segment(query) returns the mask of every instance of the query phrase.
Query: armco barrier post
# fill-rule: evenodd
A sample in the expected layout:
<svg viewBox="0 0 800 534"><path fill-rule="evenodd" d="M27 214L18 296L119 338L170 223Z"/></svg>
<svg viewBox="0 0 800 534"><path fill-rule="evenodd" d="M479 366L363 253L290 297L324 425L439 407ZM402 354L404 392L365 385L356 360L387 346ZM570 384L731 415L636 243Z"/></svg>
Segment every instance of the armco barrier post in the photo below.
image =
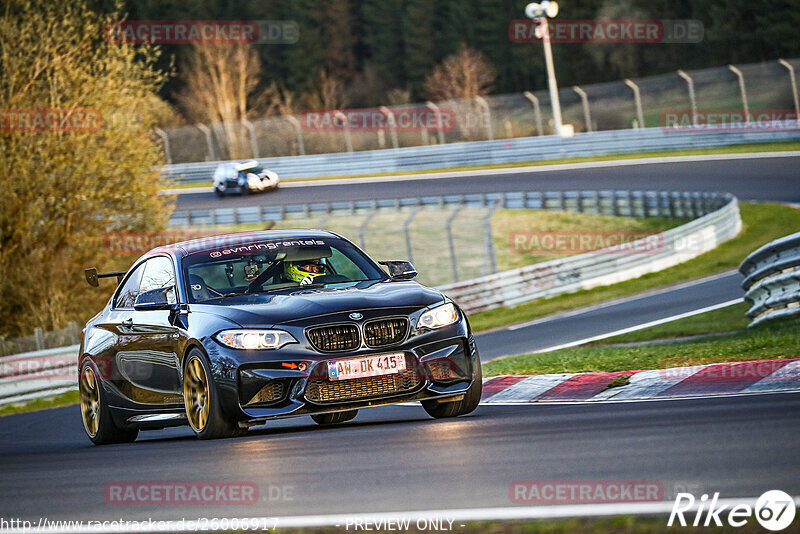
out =
<svg viewBox="0 0 800 534"><path fill-rule="evenodd" d="M526 91L522 94L532 103L534 111L537 131L537 135L539 136L543 135L542 119L540 110L539 99L529 91Z"/></svg>
<svg viewBox="0 0 800 534"><path fill-rule="evenodd" d="M572 88L581 98L584 117L587 132L592 132L593 130L592 126L590 108L588 100L588 94L577 85Z"/></svg>
<svg viewBox="0 0 800 534"><path fill-rule="evenodd" d="M487 133L487 140L493 140L493 134L490 108L487 102L482 96L477 96L473 98L483 110L484 120Z"/></svg>
<svg viewBox="0 0 800 534"><path fill-rule="evenodd" d="M217 160L215 149L213 143L212 135L211 131L209 127L203 124L196 124L197 128L201 130L204 134L206 139L208 151L209 160L213 161Z"/></svg>
<svg viewBox="0 0 800 534"><path fill-rule="evenodd" d="M36 327L34 330L35 345L37 350L41 350L45 349L44 333L41 327Z"/></svg>
<svg viewBox="0 0 800 534"><path fill-rule="evenodd" d="M403 230L406 244L408 260L409 262L413 262L413 250L410 233L410 226L413 220L418 214L422 210L418 206L409 216L403 223Z"/></svg>
<svg viewBox="0 0 800 534"><path fill-rule="evenodd" d="M691 77L682 70L678 70L677 74L687 82L687 85L690 103L692 118L692 125L697 125L697 108L694 87L693 81Z"/></svg>
<svg viewBox="0 0 800 534"><path fill-rule="evenodd" d="M259 154L258 147L256 139L254 127L250 121L246 119L241 121L244 126L248 130L251 144L252 158L259 158Z"/></svg>
<svg viewBox="0 0 800 534"><path fill-rule="evenodd" d="M454 282L459 282L458 273L457 260L452 227L453 223L463 207L462 205L459 205L448 218L446 222L446 228L450 255L453 275Z"/></svg>
<svg viewBox="0 0 800 534"><path fill-rule="evenodd" d="M745 122L747 123L751 122L750 119L749 109L747 99L746 89L745 82L743 74L740 69L737 68L733 65L728 65L729 69L737 76L739 85L745 118Z"/></svg>
<svg viewBox="0 0 800 534"><path fill-rule="evenodd" d="M635 106L637 115L638 123L638 128L644 128L645 124L643 114L640 91L638 85L629 79L625 79L624 82L628 87L632 89L634 96Z"/></svg>
<svg viewBox="0 0 800 534"><path fill-rule="evenodd" d="M299 155L305 155L305 151L304 142L302 134L302 129L299 120L295 117L291 115L285 115L285 119L291 123L295 130L296 137L298 148Z"/></svg>
<svg viewBox="0 0 800 534"><path fill-rule="evenodd" d="M779 63L783 66L788 69L789 73L794 106L795 111L795 115L797 118L799 126L800 124L800 102L798 98L798 92L796 84L795 74L793 66L784 59L778 59Z"/></svg>
<svg viewBox="0 0 800 534"><path fill-rule="evenodd" d="M153 132L161 138L165 154L165 158L167 163L168 164L172 163L169 141L168 136L166 132L160 128L156 127Z"/></svg>

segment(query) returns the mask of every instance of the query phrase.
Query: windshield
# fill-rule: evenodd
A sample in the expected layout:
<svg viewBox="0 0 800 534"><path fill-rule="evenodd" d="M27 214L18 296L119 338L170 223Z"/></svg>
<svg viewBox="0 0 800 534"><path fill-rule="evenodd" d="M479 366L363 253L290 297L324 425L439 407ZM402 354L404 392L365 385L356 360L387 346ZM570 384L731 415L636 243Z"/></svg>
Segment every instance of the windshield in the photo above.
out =
<svg viewBox="0 0 800 534"><path fill-rule="evenodd" d="M194 303L253 293L260 293L301 286L320 286L386 279L387 275L367 257L349 242L339 239L314 239L295 240L266 240L242 243L227 247L215 247L194 252L184 259L183 265L189 301Z"/></svg>

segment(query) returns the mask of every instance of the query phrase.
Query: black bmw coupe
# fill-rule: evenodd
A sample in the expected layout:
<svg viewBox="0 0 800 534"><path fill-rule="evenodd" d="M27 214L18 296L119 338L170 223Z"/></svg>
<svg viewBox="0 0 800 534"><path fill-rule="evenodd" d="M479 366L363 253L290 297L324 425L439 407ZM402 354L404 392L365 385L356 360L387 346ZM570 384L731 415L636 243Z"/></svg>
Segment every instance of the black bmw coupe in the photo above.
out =
<svg viewBox="0 0 800 534"><path fill-rule="evenodd" d="M413 281L417 273L408 261L382 262L383 268L345 238L326 231L264 231L194 240L153 249L136 261L127 273L98 274L95 268L86 270L87 281L96 286L100 277L117 276L118 286L106 307L87 323L83 333L78 364L82 418L87 434L95 444L134 441L140 431L188 424L200 439L230 437L275 418L309 415L320 425L338 424L353 418L361 408L418 400L432 417L455 417L474 411L480 400L482 387L480 361L467 319L459 307L440 292Z"/></svg>

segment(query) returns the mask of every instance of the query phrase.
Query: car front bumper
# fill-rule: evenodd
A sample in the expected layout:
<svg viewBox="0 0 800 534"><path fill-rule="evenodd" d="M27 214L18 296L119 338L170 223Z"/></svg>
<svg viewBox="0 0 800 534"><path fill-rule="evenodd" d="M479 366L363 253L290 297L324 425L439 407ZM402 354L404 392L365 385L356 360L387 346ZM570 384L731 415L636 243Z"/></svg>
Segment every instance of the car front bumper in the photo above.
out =
<svg viewBox="0 0 800 534"><path fill-rule="evenodd" d="M269 419L349 410L417 400L457 398L465 393L476 378L480 362L478 352L464 318L458 322L442 329L413 335L402 344L382 349L363 349L346 353L321 353L301 343L288 345L281 349L269 351L245 351L229 349L212 340L206 340L205 347L210 359L222 406L227 416L246 424L258 424ZM406 360L406 370L396 375L335 381L328 380L326 362L372 355L404 353Z"/></svg>

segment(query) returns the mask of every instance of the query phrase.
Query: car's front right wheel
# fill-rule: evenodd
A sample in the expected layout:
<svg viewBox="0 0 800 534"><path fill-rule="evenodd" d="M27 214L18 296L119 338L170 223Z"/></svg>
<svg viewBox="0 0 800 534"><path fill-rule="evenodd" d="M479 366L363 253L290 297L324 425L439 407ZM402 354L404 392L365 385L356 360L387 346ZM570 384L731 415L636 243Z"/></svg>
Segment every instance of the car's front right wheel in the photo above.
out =
<svg viewBox="0 0 800 534"><path fill-rule="evenodd" d="M184 362L184 400L186 415L189 423L196 436L200 439L217 439L231 437L244 434L246 429L239 428L236 422L226 419L221 407L218 394L208 362L203 352L196 348L192 348Z"/></svg>
<svg viewBox="0 0 800 534"><path fill-rule="evenodd" d="M482 391L482 372L480 363L478 363L476 375L474 380L464 395L462 399L455 401L445 399L444 402L436 400L425 400L421 401L422 406L428 414L435 418L442 418L455 417L468 414L477 408L481 399Z"/></svg>

